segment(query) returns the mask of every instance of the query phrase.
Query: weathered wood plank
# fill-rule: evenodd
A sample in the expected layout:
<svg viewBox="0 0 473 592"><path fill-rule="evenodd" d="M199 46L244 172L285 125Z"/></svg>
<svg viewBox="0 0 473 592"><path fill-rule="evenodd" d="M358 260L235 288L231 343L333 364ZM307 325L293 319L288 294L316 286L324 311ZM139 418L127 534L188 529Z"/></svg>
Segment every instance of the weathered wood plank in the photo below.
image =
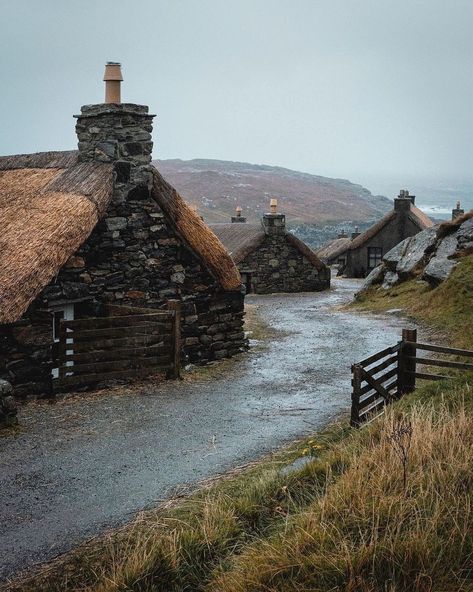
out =
<svg viewBox="0 0 473 592"><path fill-rule="evenodd" d="M167 355L171 356L171 347L168 343L167 345L154 345L139 347L119 347L115 349L101 351L101 350L94 351L83 353L79 353L67 354L63 356L63 361L71 361L79 363L88 363L102 361L107 361L129 359L137 357L150 357L154 356Z"/></svg>
<svg viewBox="0 0 473 592"><path fill-rule="evenodd" d="M369 415L378 411L386 405L386 400L382 397L380 397L374 401L359 413L360 421L364 421Z"/></svg>
<svg viewBox="0 0 473 592"><path fill-rule="evenodd" d="M370 404L379 397L379 393L372 389L371 392L360 397L359 402L359 407L361 411L365 407ZM392 398L396 396L397 386L397 379L385 386L386 391L387 390Z"/></svg>
<svg viewBox="0 0 473 592"><path fill-rule="evenodd" d="M417 349L435 352L468 357L473 357L473 351L469 350L460 349L441 346L431 344L417 343L418 342L413 343L408 341L407 344L410 345L415 345Z"/></svg>
<svg viewBox="0 0 473 592"><path fill-rule="evenodd" d="M148 345L168 344L172 341L169 335L136 335L128 337L109 339L101 339L96 341L75 343L71 347L71 344L67 347L75 352L73 353L80 353L107 350L123 347L144 347Z"/></svg>
<svg viewBox="0 0 473 592"><path fill-rule="evenodd" d="M158 313L168 313L169 311L162 309L151 308L143 307L136 307L124 305L106 304L104 308L108 315L113 316L126 316L139 314Z"/></svg>
<svg viewBox="0 0 473 592"><path fill-rule="evenodd" d="M93 363L74 364L73 366L64 365L59 368L60 372L60 378L67 373L71 374L75 376L86 374L101 374L105 372L132 369L136 369L154 366L157 370L162 367L170 365L171 361L169 356L155 356L153 357L145 357L123 360L100 361Z"/></svg>
<svg viewBox="0 0 473 592"><path fill-rule="evenodd" d="M389 400L390 396L380 381L371 376L366 370L362 369L362 373L363 379L375 389L382 396L387 400Z"/></svg>
<svg viewBox="0 0 473 592"><path fill-rule="evenodd" d="M473 364L451 361L428 358L414 357L415 361L420 364L428 366L436 366L440 367L453 368L467 370L473 370Z"/></svg>
<svg viewBox="0 0 473 592"><path fill-rule="evenodd" d="M144 323L131 327L107 328L92 330L80 330L73 333L69 333L68 336L73 338L74 343L98 340L104 338L110 339L117 338L121 338L129 336L142 335L147 335L170 334L172 330L172 324L164 323Z"/></svg>
<svg viewBox="0 0 473 592"><path fill-rule="evenodd" d="M452 377L445 376L441 375L426 373L415 372L415 377L420 379L427 380L448 380L452 378Z"/></svg>
<svg viewBox="0 0 473 592"><path fill-rule="evenodd" d="M377 380L381 383L383 383L391 378L395 376L397 376L398 371L397 367L395 367L379 377L377 377ZM360 388L360 396L363 395L368 392L374 388L369 384L366 385Z"/></svg>
<svg viewBox="0 0 473 592"><path fill-rule="evenodd" d="M359 364L365 368L375 362L379 360L388 355L394 354L399 351L400 347L400 342L394 346L386 348L359 362Z"/></svg>
<svg viewBox="0 0 473 592"><path fill-rule="evenodd" d="M368 372L372 375L374 375L395 363L397 364L398 362L398 357L397 352L396 354L388 358L383 362L380 364L369 369Z"/></svg>
<svg viewBox="0 0 473 592"><path fill-rule="evenodd" d="M61 324L67 329L71 329L74 331L81 329L100 329L133 326L137 324L142 324L146 322L154 323L159 322L165 322L172 319L172 315L168 312L163 312L159 313L154 313L135 315L101 317L97 318L80 319L69 321L61 321Z"/></svg>

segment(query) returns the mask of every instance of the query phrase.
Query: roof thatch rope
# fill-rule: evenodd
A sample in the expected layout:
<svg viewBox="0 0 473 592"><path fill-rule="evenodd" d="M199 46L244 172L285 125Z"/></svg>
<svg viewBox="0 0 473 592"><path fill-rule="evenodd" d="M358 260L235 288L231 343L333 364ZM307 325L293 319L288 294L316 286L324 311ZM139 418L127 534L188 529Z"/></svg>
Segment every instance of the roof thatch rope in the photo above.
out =
<svg viewBox="0 0 473 592"><path fill-rule="evenodd" d="M187 204L173 187L165 181L156 168L152 167L153 175L153 196L178 234L185 242L203 261L224 290L229 291L236 291L241 289L241 278L238 269L220 241L194 210Z"/></svg>

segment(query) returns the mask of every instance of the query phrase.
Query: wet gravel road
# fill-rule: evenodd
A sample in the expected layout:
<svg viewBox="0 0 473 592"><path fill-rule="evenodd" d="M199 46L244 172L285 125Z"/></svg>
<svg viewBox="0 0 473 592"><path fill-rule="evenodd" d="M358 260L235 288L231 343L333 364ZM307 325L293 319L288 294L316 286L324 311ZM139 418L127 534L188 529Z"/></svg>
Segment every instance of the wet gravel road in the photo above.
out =
<svg viewBox="0 0 473 592"><path fill-rule="evenodd" d="M20 411L21 433L0 438L0 580L41 560L49 559L107 528L128 521L136 511L158 503L173 493L181 484L192 484L256 457L324 424L350 405L350 363L398 341L403 320L395 316L366 316L336 309L351 299L359 284L356 280L333 281L334 289L325 293L286 295L250 296L248 302L257 306L261 318L285 334L270 340L268 345L243 356L220 375L158 385L147 391L131 394L86 395L49 404L29 404Z"/></svg>

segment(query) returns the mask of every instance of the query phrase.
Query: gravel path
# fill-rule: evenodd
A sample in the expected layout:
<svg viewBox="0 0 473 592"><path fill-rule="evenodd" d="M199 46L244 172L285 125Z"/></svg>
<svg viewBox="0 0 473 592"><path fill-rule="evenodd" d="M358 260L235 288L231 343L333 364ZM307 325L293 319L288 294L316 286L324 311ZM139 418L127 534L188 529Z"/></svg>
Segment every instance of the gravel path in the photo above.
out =
<svg viewBox="0 0 473 592"><path fill-rule="evenodd" d="M358 285L356 280L335 280L332 291L312 294L249 296L248 302L257 306L262 319L284 333L270 341L267 347L255 349L212 377L205 376L193 381L167 382L134 394L83 395L49 404L44 402L26 405L20 412L21 433L0 438L0 579L65 551L109 527L124 523L137 511L159 503L183 485L190 485L254 458L326 423L350 404L350 363L398 341L402 320L392 315L367 316L338 310L339 306L350 300Z"/></svg>

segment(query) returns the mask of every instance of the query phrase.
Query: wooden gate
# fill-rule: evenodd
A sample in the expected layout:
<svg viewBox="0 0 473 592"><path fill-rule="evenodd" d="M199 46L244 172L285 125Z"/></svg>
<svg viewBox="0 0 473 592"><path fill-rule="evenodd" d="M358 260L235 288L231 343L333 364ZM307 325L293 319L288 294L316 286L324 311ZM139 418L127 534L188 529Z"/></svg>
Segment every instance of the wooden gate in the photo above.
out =
<svg viewBox="0 0 473 592"><path fill-rule="evenodd" d="M448 376L418 371L418 365L425 367L431 366L448 368L463 371L473 371L473 364L460 361L421 357L416 355L417 350L422 350L464 358L473 358L473 351L417 342L417 331L405 329L402 332L402 340L392 347L387 348L352 366L352 392L351 425L357 427L381 414L385 406L405 394L414 391L416 387L416 379L427 380L440 380L449 378Z"/></svg>
<svg viewBox="0 0 473 592"><path fill-rule="evenodd" d="M168 377L177 378L180 373L180 302L171 300L167 310L161 311L146 309L134 314L133 308L127 307L119 313L119 307L115 307L113 316L66 321L60 320L59 342L54 345L55 364L58 368L58 378L53 380L53 391L59 391L115 379L125 379L163 372L167 373Z"/></svg>

